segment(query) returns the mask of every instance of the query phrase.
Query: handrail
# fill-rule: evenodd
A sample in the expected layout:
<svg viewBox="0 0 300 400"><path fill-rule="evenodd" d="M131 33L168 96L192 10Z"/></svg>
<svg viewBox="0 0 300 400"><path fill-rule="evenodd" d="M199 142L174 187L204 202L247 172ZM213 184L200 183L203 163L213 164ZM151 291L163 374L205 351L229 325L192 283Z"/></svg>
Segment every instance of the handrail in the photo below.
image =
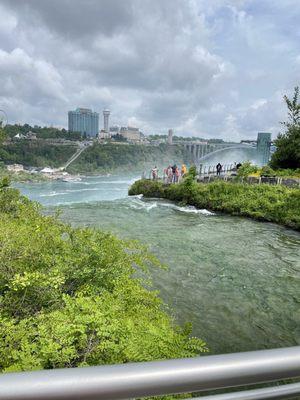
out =
<svg viewBox="0 0 300 400"><path fill-rule="evenodd" d="M284 379L300 377L300 346L295 347L220 355L204 356L193 358L171 360L91 367L49 370L4 374L0 375L0 400L64 400L83 399L87 400L98 399L124 399L167 394L194 392L268 382Z"/></svg>
<svg viewBox="0 0 300 400"><path fill-rule="evenodd" d="M294 384L288 384L277 386L270 387L259 389L248 390L230 393L220 394L207 396L195 397L188 400L262 400L273 399L271 400L280 399L292 399L299 398L300 392L300 383L296 383Z"/></svg>

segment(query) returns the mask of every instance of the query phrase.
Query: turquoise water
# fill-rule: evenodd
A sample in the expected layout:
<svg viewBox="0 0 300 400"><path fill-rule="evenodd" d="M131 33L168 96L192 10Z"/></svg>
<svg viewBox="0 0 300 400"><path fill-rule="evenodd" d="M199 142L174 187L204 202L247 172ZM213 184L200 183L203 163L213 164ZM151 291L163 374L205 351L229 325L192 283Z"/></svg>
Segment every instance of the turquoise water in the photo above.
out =
<svg viewBox="0 0 300 400"><path fill-rule="evenodd" d="M149 246L150 250L169 266L168 270L153 269L152 274L154 285L168 306L169 311L180 323L192 321L194 334L206 340L213 353L217 353L279 347L300 344L300 234L274 224L257 222L241 218L211 213L206 210L197 210L191 207L180 207L170 202L153 199L145 200L139 197L127 197L128 186L138 177L123 177L109 176L83 178L82 182L55 182L36 184L23 184L18 186L24 194L44 204L48 213L59 207L62 211L61 218L77 226L93 226L113 232L121 237L138 239Z"/></svg>

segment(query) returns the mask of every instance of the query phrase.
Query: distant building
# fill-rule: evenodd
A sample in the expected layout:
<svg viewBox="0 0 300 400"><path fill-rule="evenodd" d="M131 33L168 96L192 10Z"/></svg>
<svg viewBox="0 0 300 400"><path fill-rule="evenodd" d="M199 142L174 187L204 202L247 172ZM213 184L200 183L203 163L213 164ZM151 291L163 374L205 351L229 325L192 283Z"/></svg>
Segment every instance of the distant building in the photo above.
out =
<svg viewBox="0 0 300 400"><path fill-rule="evenodd" d="M257 150L259 162L263 165L266 165L269 161L270 157L271 137L271 133L265 132L259 132L257 138Z"/></svg>
<svg viewBox="0 0 300 400"><path fill-rule="evenodd" d="M132 127L121 127L120 131L120 135L121 135L127 139L128 141L135 142L140 142L144 137L144 135L140 132L138 128Z"/></svg>
<svg viewBox="0 0 300 400"><path fill-rule="evenodd" d="M37 134L35 132L29 131L26 136L26 139L32 140L36 140L37 138Z"/></svg>
<svg viewBox="0 0 300 400"><path fill-rule="evenodd" d="M167 143L170 145L172 145L173 141L173 130L171 129L170 128L168 132L168 136Z"/></svg>
<svg viewBox="0 0 300 400"><path fill-rule="evenodd" d="M98 138L102 140L107 139L109 139L111 136L111 134L107 132L103 129L102 129L99 134L98 137Z"/></svg>
<svg viewBox="0 0 300 400"><path fill-rule="evenodd" d="M69 132L79 132L84 135L91 137L96 137L98 133L99 129L99 114L96 112L94 112L90 109L82 108L78 108L74 111L68 111L68 128Z"/></svg>
<svg viewBox="0 0 300 400"><path fill-rule="evenodd" d="M106 109L103 111L104 123L104 131L108 133L109 131L109 122L110 110Z"/></svg>
<svg viewBox="0 0 300 400"><path fill-rule="evenodd" d="M109 128L109 130L110 134L113 135L119 134L120 130L120 127L116 125Z"/></svg>

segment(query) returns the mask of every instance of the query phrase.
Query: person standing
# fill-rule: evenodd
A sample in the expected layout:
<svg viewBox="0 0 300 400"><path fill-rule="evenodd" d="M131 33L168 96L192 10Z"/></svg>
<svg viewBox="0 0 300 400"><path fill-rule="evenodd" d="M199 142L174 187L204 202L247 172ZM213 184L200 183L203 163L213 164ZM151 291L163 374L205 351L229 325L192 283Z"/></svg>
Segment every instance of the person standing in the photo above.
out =
<svg viewBox="0 0 300 400"><path fill-rule="evenodd" d="M152 170L151 173L152 171L152 179L155 180L158 178L158 169L156 165Z"/></svg>
<svg viewBox="0 0 300 400"><path fill-rule="evenodd" d="M176 167L175 174L175 183L178 183L179 181L180 175L180 171L178 167Z"/></svg>
<svg viewBox="0 0 300 400"><path fill-rule="evenodd" d="M175 163L172 167L172 183L176 183L176 172L177 166Z"/></svg>
<svg viewBox="0 0 300 400"><path fill-rule="evenodd" d="M185 164L182 164L181 169L181 175L183 178L186 174L187 170L187 168Z"/></svg>
<svg viewBox="0 0 300 400"><path fill-rule="evenodd" d="M167 183L170 183L168 184L172 183L173 174L171 165L169 165L167 169Z"/></svg>
<svg viewBox="0 0 300 400"><path fill-rule="evenodd" d="M222 170L222 166L219 162L216 166L217 174L217 176L220 176Z"/></svg>

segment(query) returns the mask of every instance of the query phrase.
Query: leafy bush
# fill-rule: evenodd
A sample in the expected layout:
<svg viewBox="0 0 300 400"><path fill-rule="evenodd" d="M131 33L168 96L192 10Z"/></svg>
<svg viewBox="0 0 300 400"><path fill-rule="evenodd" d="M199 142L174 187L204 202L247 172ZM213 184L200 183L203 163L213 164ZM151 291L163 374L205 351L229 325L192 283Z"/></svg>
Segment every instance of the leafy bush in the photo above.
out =
<svg viewBox="0 0 300 400"><path fill-rule="evenodd" d="M276 172L269 166L263 166L260 171L260 176L270 177L274 177L276 176Z"/></svg>
<svg viewBox="0 0 300 400"><path fill-rule="evenodd" d="M39 205L19 195L18 191L7 187L6 183L2 182L0 192L0 338L0 371L13 371L119 363L194 356L206 350L205 343L198 339L190 337L191 329L188 325L182 329L175 325L170 317L165 313L163 305L156 292L145 288L144 282L150 280L146 270L150 264L159 266L158 260L149 254L145 248L132 241L126 242L118 239L110 234L90 229L75 229L52 217L42 216L39 211ZM137 269L143 270L146 278L133 278Z"/></svg>
<svg viewBox="0 0 300 400"><path fill-rule="evenodd" d="M237 176L243 178L245 178L249 176L250 174L255 173L258 171L258 167L255 165L251 164L251 162L247 161L240 166L240 167L237 172Z"/></svg>
<svg viewBox="0 0 300 400"><path fill-rule="evenodd" d="M195 178L197 174L197 170L195 165L193 165L189 168L188 175L189 176L192 178Z"/></svg>

